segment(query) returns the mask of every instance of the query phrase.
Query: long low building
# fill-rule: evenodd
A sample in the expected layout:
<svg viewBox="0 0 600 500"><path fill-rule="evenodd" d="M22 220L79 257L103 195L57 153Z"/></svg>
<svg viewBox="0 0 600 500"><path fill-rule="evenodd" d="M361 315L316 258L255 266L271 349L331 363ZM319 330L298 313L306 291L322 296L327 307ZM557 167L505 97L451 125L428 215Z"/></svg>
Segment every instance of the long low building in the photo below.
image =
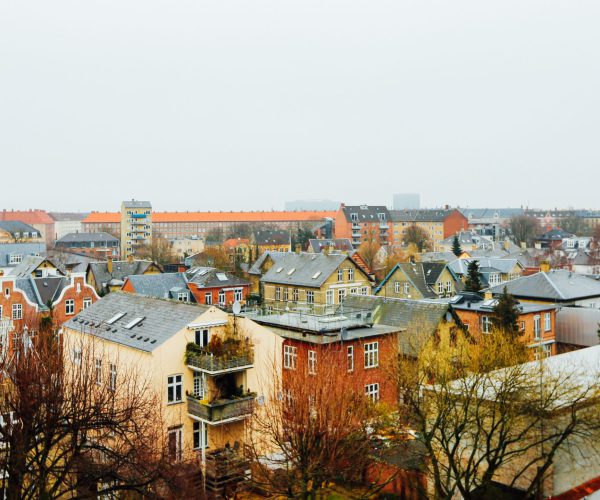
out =
<svg viewBox="0 0 600 500"><path fill-rule="evenodd" d="M309 223L315 223L328 218L335 219L336 211L256 211L218 212L152 212L153 234L159 234L169 239L203 235L215 230L221 230L225 232L241 225L248 225L253 228L268 227L292 230ZM104 231L113 234L120 234L121 214L117 212L92 212L82 222L82 231L87 232L95 232Z"/></svg>

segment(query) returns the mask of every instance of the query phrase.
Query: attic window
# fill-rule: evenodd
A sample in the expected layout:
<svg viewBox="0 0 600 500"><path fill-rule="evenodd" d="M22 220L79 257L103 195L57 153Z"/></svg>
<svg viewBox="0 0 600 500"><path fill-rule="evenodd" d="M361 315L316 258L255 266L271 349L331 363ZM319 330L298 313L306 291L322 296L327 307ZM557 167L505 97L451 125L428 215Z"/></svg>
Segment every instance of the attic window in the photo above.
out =
<svg viewBox="0 0 600 500"><path fill-rule="evenodd" d="M287 272L288 277L289 276L292 275L295 271L297 269L293 268L291 269Z"/></svg>
<svg viewBox="0 0 600 500"><path fill-rule="evenodd" d="M146 317L137 317L129 323L123 328L127 329L131 329L140 323Z"/></svg>
<svg viewBox="0 0 600 500"><path fill-rule="evenodd" d="M216 273L216 276L219 281L227 281L228 279L226 275L227 274L221 273Z"/></svg>
<svg viewBox="0 0 600 500"><path fill-rule="evenodd" d="M279 267L276 271L276 273L280 273L283 269L283 267Z"/></svg>
<svg viewBox="0 0 600 500"><path fill-rule="evenodd" d="M323 273L320 271L316 272L312 277L312 279L316 279Z"/></svg>
<svg viewBox="0 0 600 500"><path fill-rule="evenodd" d="M200 275L198 276L203 276L207 274L209 271L208 269L205 269L201 270L198 274Z"/></svg>
<svg viewBox="0 0 600 500"><path fill-rule="evenodd" d="M107 321L106 323L110 325L114 324L117 321L126 315L126 313L125 312L122 312L118 313Z"/></svg>

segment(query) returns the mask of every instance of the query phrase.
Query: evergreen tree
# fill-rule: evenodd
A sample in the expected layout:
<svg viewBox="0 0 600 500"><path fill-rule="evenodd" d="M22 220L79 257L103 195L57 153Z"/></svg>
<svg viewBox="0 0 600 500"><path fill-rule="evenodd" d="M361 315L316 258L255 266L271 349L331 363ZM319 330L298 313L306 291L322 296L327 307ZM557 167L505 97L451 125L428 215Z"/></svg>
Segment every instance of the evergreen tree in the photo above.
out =
<svg viewBox="0 0 600 500"><path fill-rule="evenodd" d="M492 319L494 326L504 332L514 336L518 335L518 320L520 312L519 309L519 302L515 297L507 292L507 288L505 286L503 292L493 309L493 317Z"/></svg>
<svg viewBox="0 0 600 500"><path fill-rule="evenodd" d="M460 256L463 252L459 242L458 235L455 235L454 238L452 246L452 251L456 257Z"/></svg>
<svg viewBox="0 0 600 500"><path fill-rule="evenodd" d="M465 291L472 292L478 292L482 289L481 280L481 274L479 270L479 262L475 259L469 262L467 269L467 277L465 283Z"/></svg>

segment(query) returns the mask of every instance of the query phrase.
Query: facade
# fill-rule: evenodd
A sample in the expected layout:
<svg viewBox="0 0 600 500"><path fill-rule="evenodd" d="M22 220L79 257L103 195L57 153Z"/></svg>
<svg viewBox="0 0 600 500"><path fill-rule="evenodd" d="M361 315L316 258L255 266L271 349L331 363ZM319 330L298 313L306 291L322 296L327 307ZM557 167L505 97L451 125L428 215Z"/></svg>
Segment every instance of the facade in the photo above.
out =
<svg viewBox="0 0 600 500"><path fill-rule="evenodd" d="M205 246L203 241L197 237L195 238L178 238L170 240L172 252L177 259L178 262L182 262L187 257L199 253L203 251Z"/></svg>
<svg viewBox="0 0 600 500"><path fill-rule="evenodd" d="M350 206L342 204L339 209L335 217L335 239L343 238L351 240L354 247L358 247L362 242L376 242L382 245L388 245L388 235L390 215L386 206L372 206L368 205Z"/></svg>
<svg viewBox="0 0 600 500"><path fill-rule="evenodd" d="M88 283L95 288L98 294L103 295L112 291L119 290L124 284L126 276L137 275L142 275L162 273L162 269L158 265L151 261L138 260L116 261L110 259L105 262L94 262L89 264L86 273Z"/></svg>
<svg viewBox="0 0 600 500"><path fill-rule="evenodd" d="M0 276L10 273L14 267L18 266L27 256L40 256L45 250L45 243L41 242L36 243L6 243L0 244Z"/></svg>
<svg viewBox="0 0 600 500"><path fill-rule="evenodd" d="M240 278L228 272L222 271L215 268L205 267L196 267L188 270L185 274L189 290L194 297L196 302L207 305L217 305L222 308L230 308L236 302L244 305L250 290L250 282Z"/></svg>
<svg viewBox="0 0 600 500"><path fill-rule="evenodd" d="M152 241L152 212L150 202L133 200L121 202L121 223L120 227L121 237L121 256L125 258L135 255L136 251L142 246L149 246Z"/></svg>
<svg viewBox="0 0 600 500"><path fill-rule="evenodd" d="M43 257L30 255L24 258L20 264L19 264L11 270L10 275L21 278L31 277L34 278L45 278L49 276L63 276L64 274L57 264L50 259Z"/></svg>
<svg viewBox="0 0 600 500"><path fill-rule="evenodd" d="M467 217L470 229L481 235L490 237L496 241L500 241L506 237L509 233L510 218L524 215L525 211L521 208L461 208L460 211Z"/></svg>
<svg viewBox="0 0 600 500"><path fill-rule="evenodd" d="M103 232L96 232L94 233L70 233L65 235L56 241L55 248L64 251L77 253L91 257L105 259L110 257L117 260L119 257L119 240L110 234Z"/></svg>
<svg viewBox="0 0 600 500"><path fill-rule="evenodd" d="M469 264L475 260L478 262L481 281L483 287L493 286L513 280L517 279L523 275L524 270L523 266L517 258L460 258L448 263L448 267L455 276L464 283L467 277Z"/></svg>
<svg viewBox="0 0 600 500"><path fill-rule="evenodd" d="M521 302L519 306L520 311L518 322L520 337L518 338L532 350L532 358L538 359L556 354L556 306L549 304L537 304ZM493 333L493 311L498 299L484 298L476 294L465 294L456 297L452 302L452 306L458 315L463 324L467 326L469 333L479 335Z"/></svg>
<svg viewBox="0 0 600 500"><path fill-rule="evenodd" d="M117 292L107 296L65 323L63 333L67 347L77 349L82 338L101 343L95 350L101 353L98 363L107 379L112 376L118 392L120 374L135 369L161 398L165 425L164 431L168 436L170 459L174 461L196 458L200 466L208 462L226 446L235 452L243 443L248 420L257 407L255 400L264 400L273 393L270 384L276 377L272 372L274 360L280 364L281 339L268 330L243 317L234 317L215 307L188 304ZM206 488L211 486L208 474ZM105 325L112 331L106 335Z"/></svg>
<svg viewBox="0 0 600 500"><path fill-rule="evenodd" d="M351 294L360 294L367 295L371 293L371 283L367 274L346 254L324 254L267 252L256 261L249 272L252 284L251 292L261 294L263 303L275 309L283 309L290 304L304 307L308 310L322 312L328 310L330 311L343 302L345 298Z"/></svg>
<svg viewBox="0 0 600 500"><path fill-rule="evenodd" d="M277 229L284 229L290 231L324 222L324 219L335 217L336 211L297 211L201 212L152 212L153 229L154 233L168 239L198 237L203 238L208 234L215 231L221 232L225 238L241 226L255 230L268 228ZM117 236L121 234L120 222L121 218L119 213L93 212L82 221L83 231L89 232L100 231L105 231Z"/></svg>
<svg viewBox="0 0 600 500"><path fill-rule="evenodd" d="M444 239L454 235L458 232L467 230L468 226L468 220L459 210L455 209L446 208L441 209L401 210L396 210L390 211L389 238L390 243L396 245L402 244L408 227L415 225L425 231L434 247Z"/></svg>
<svg viewBox="0 0 600 500"><path fill-rule="evenodd" d="M83 232L82 227L82 221L90 214L86 213L77 213L55 212L49 212L50 217L54 220L54 240L58 240L71 233L79 233Z"/></svg>
<svg viewBox="0 0 600 500"><path fill-rule="evenodd" d="M254 255L254 259L266 251L279 252L292 252L291 239L291 234L289 230L275 229L264 229L253 232L250 238L250 246L257 249L256 255Z"/></svg>
<svg viewBox="0 0 600 500"><path fill-rule="evenodd" d="M439 263L428 263L418 262L416 263L398 263L378 286L373 293L378 296L420 300L418 299L451 297L457 292L457 288L462 289L460 282L445 264Z"/></svg>
<svg viewBox="0 0 600 500"><path fill-rule="evenodd" d="M0 221L18 221L30 225L40 232L43 240L48 248L52 246L54 239L54 221L46 211L38 209L33 209L21 211L3 209L5 210L0 211Z"/></svg>
<svg viewBox="0 0 600 500"><path fill-rule="evenodd" d="M0 244L9 243L34 243L43 242L41 233L35 228L29 225L19 221L0 221Z"/></svg>

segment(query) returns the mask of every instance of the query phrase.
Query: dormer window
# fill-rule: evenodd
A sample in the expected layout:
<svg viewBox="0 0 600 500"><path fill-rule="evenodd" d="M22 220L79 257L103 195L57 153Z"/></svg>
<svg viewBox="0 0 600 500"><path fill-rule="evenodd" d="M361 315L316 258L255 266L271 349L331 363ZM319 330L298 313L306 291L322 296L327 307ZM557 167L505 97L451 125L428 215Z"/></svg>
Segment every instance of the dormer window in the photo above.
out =
<svg viewBox="0 0 600 500"><path fill-rule="evenodd" d="M358 214L356 213L351 213L350 215L351 221L356 222L358 221Z"/></svg>
<svg viewBox="0 0 600 500"><path fill-rule="evenodd" d="M378 217L381 222L385 222L386 220L386 214L384 213L377 213Z"/></svg>

